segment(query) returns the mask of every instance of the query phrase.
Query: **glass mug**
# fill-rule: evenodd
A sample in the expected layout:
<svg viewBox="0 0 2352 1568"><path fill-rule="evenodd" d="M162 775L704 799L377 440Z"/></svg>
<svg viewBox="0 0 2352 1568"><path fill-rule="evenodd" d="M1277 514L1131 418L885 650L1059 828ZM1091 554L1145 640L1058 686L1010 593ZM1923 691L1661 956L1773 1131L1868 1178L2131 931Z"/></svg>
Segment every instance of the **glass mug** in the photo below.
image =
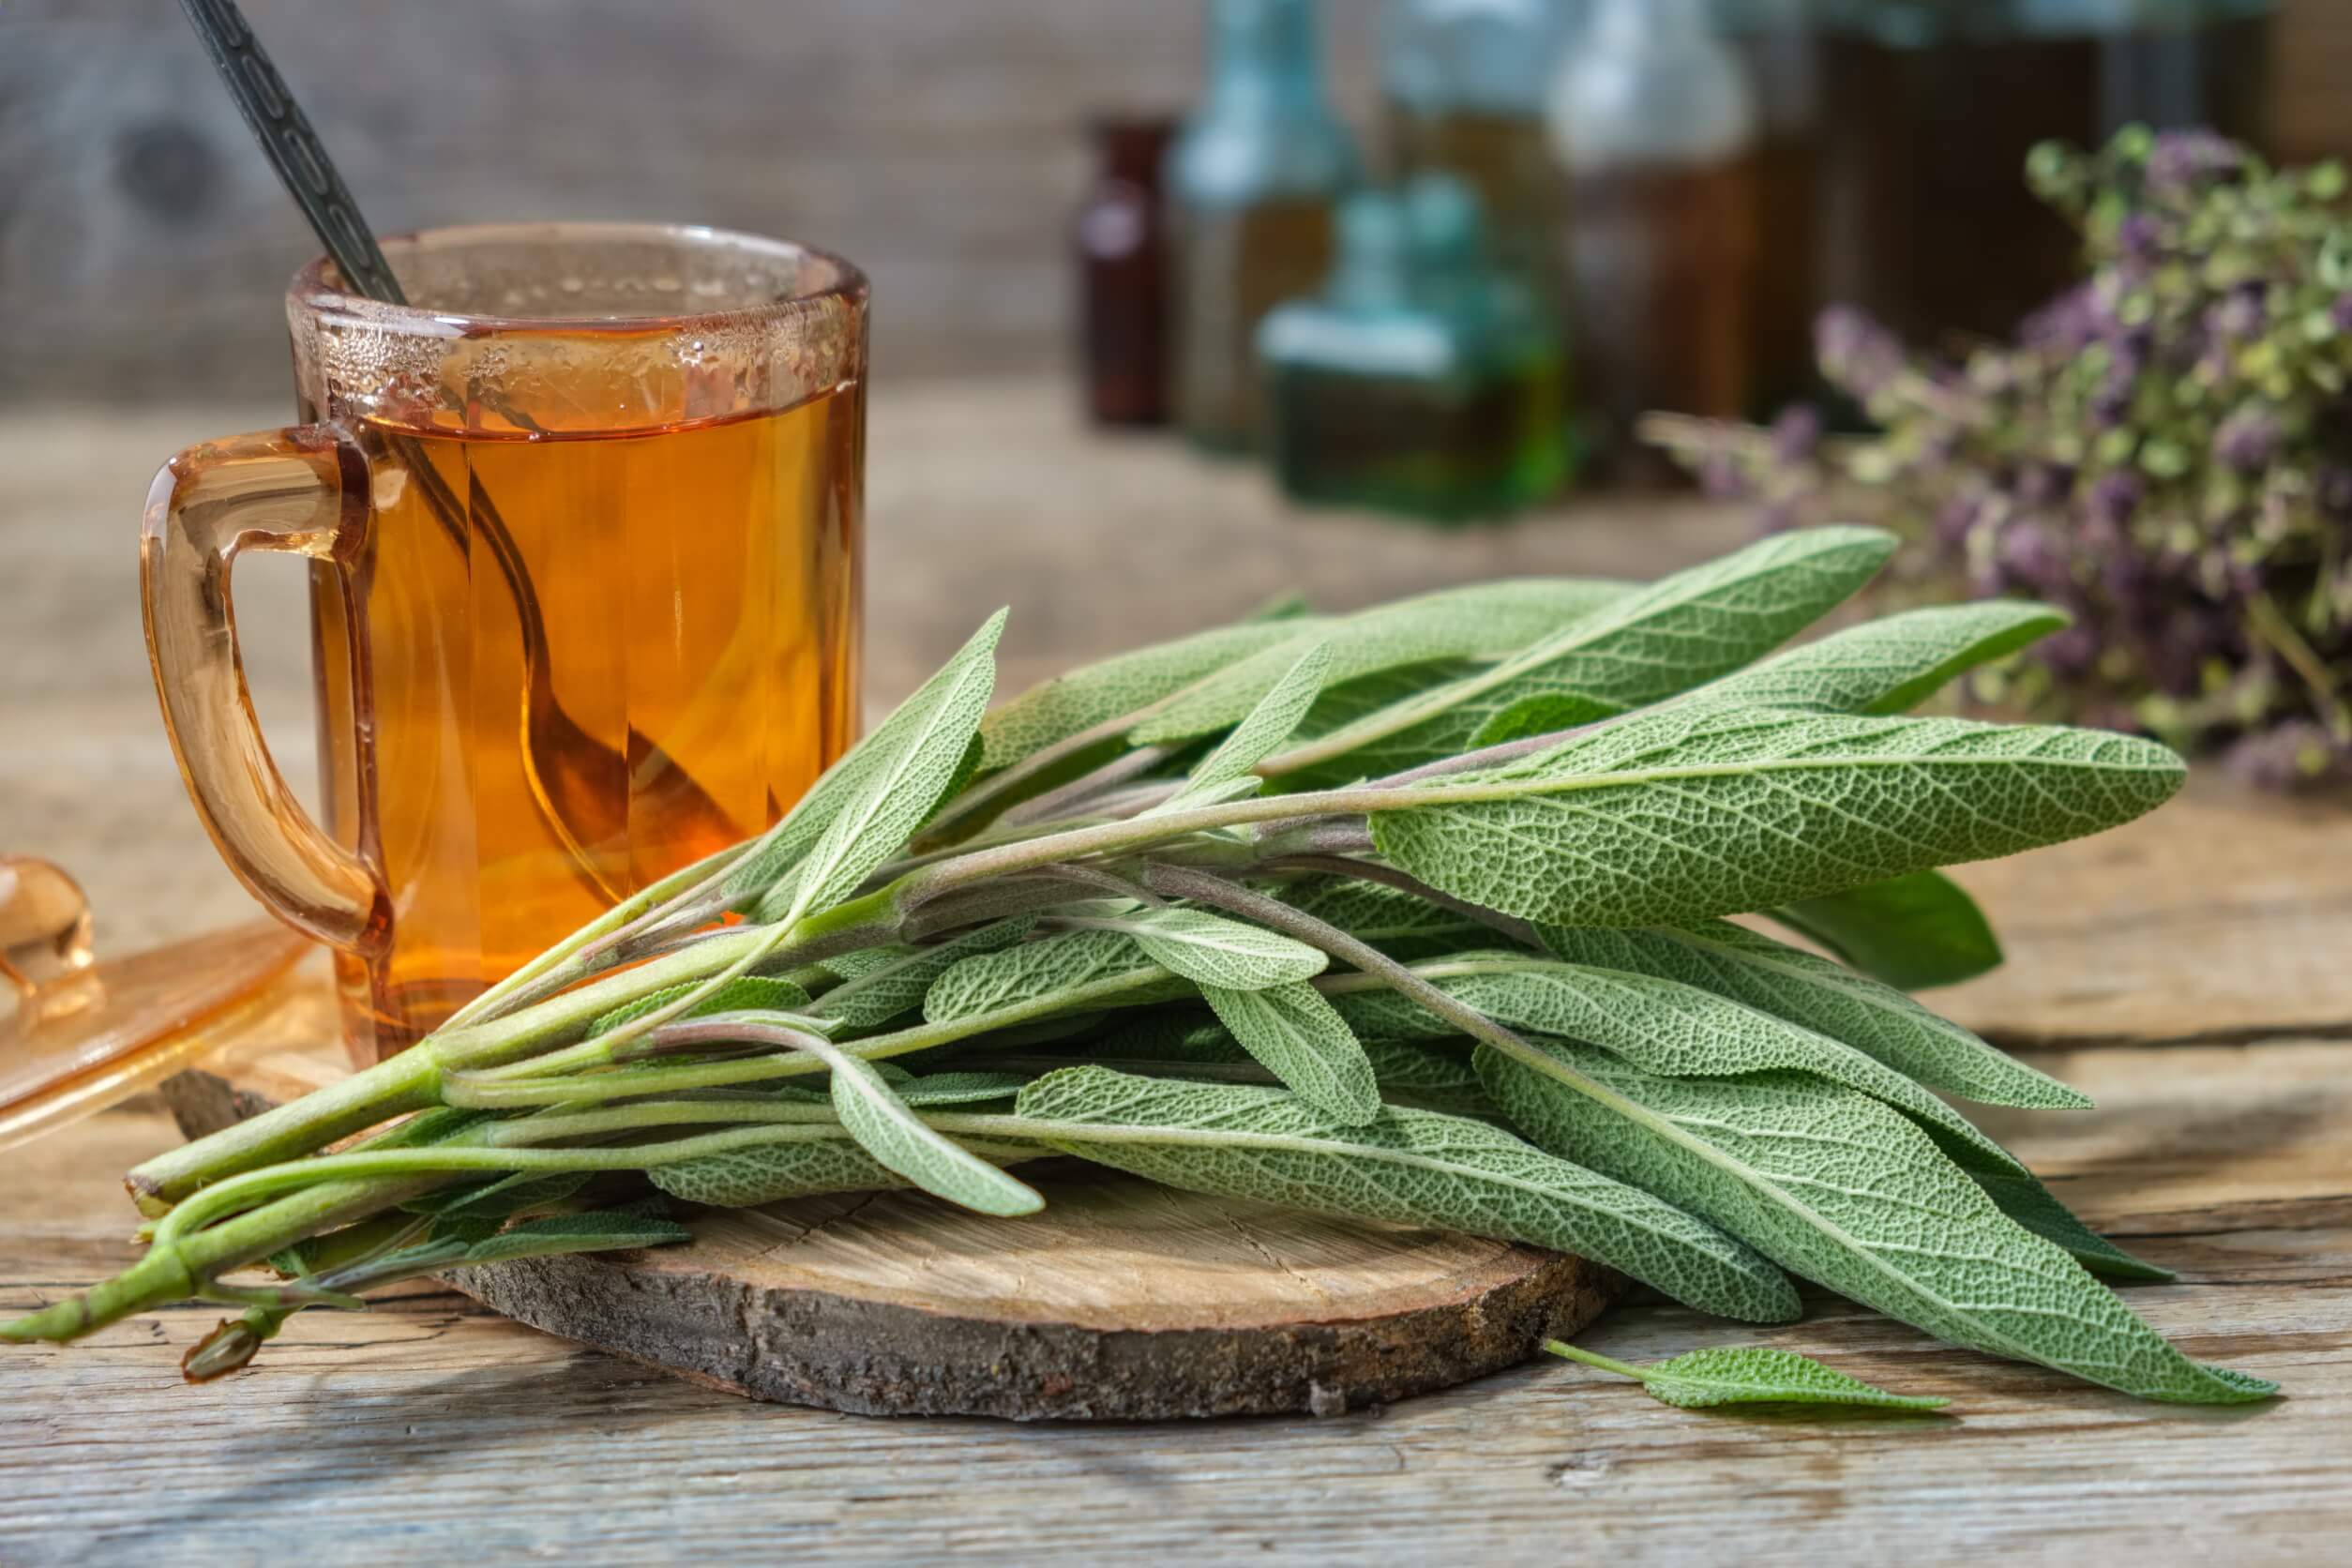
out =
<svg viewBox="0 0 2352 1568"><path fill-rule="evenodd" d="M411 304L392 306L350 294L323 258L295 276L287 296L301 425L190 446L159 472L146 507L141 563L148 647L166 724L189 795L229 867L274 913L334 948L347 1043L363 1065L414 1043L470 998L627 893L772 823L850 743L857 726L867 282L847 262L798 246L703 229L617 224L523 224L430 230L383 246ZM232 566L247 549L309 556L323 810L307 815L269 757L245 686L231 595Z"/></svg>

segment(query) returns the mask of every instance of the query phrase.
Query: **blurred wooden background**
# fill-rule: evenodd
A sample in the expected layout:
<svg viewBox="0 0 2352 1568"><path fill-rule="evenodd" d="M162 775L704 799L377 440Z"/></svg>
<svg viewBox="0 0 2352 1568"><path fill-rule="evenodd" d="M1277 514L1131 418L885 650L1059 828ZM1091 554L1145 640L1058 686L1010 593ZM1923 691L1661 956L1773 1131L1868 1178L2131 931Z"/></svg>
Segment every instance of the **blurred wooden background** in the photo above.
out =
<svg viewBox="0 0 2352 1568"><path fill-rule="evenodd" d="M681 219L790 235L847 252L869 268L878 290L877 360L882 375L1032 371L1058 363L1064 350L1065 224L1084 171L1080 124L1103 107L1182 106L1200 81L1201 0L246 0L246 8L380 227L389 230L503 217ZM0 400L277 396L286 376L278 293L313 246L218 87L173 0L0 0ZM2352 142L2352 0L2287 0L2277 38L2277 125L2283 152L2300 157ZM1361 127L1374 117L1373 0L1331 0L1332 57L1341 103Z"/></svg>

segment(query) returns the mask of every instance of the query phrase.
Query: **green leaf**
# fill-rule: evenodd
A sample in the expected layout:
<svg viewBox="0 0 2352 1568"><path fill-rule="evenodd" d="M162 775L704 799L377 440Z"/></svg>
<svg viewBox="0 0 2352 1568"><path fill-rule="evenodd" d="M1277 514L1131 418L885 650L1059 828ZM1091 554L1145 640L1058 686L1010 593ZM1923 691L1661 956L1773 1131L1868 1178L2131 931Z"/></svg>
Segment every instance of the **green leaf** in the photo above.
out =
<svg viewBox="0 0 2352 1568"><path fill-rule="evenodd" d="M1261 771L1279 775L1323 763L1334 778L1385 775L1470 749L1492 721L1533 697L1567 700L1557 723L1582 723L1651 703L1737 670L1819 618L1875 574L1895 545L1892 535L1868 528L1821 527L1782 534L1629 595L1499 664L1444 688L1419 695L1272 760Z"/></svg>
<svg viewBox="0 0 2352 1568"><path fill-rule="evenodd" d="M2088 1108L2089 1097L2020 1062L1915 1002L1902 991L1840 965L1728 922L1711 921L1689 929L1544 928L1542 935L1552 951L1568 961L1648 973L1697 986L1829 1035L1929 1086L1984 1103L2051 1108Z"/></svg>
<svg viewBox="0 0 2352 1568"><path fill-rule="evenodd" d="M1334 686L1406 666L1453 659L1496 660L1548 637L1634 592L1633 585L1599 580L1518 579L1450 589L1393 602L1341 618L1320 628L1332 659L1323 685ZM1138 744L1162 744L1211 733L1238 722L1275 686L1295 649L1288 646L1266 650L1234 662L1138 725L1129 737Z"/></svg>
<svg viewBox="0 0 2352 1568"><path fill-rule="evenodd" d="M515 1214L561 1202L574 1195L593 1179L593 1172L556 1172L552 1173L519 1173L476 1185L436 1192L403 1203L400 1207L408 1213L438 1216L467 1215L501 1220Z"/></svg>
<svg viewBox="0 0 2352 1568"><path fill-rule="evenodd" d="M1418 785L1432 805L1372 814L1374 840L1391 862L1452 896L1540 923L1573 926L1681 924L1819 897L1942 864L2003 855L2098 831L2140 815L2172 795L2185 775L2180 760L2156 743L2092 731L1987 725L1947 719L1747 713L1702 706L1638 716L1508 766Z"/></svg>
<svg viewBox="0 0 2352 1568"><path fill-rule="evenodd" d="M1163 813L1207 802L1205 797L1222 787L1249 779L1254 792L1256 782L1250 774L1259 761L1289 739L1316 700L1332 664L1328 645L1319 642L1308 647L1274 684L1210 755L1193 768L1184 788L1155 809Z"/></svg>
<svg viewBox="0 0 2352 1568"><path fill-rule="evenodd" d="M1123 931L1077 930L961 959L943 972L924 995L924 1016L930 1024L946 1024L1015 1006L1044 1002L1063 993L1113 985L1136 992L1138 1000L1153 993L1156 984L1174 979ZM1179 982L1157 988L1180 994L1190 988Z"/></svg>
<svg viewBox="0 0 2352 1568"><path fill-rule="evenodd" d="M2006 1214L2027 1229L2061 1247L2090 1272L2108 1277L2148 1282L2166 1282L2176 1277L2172 1270L2138 1259L2091 1229L2030 1172L1992 1168L1971 1162L1963 1152L1937 1138L1937 1142Z"/></svg>
<svg viewBox="0 0 2352 1568"><path fill-rule="evenodd" d="M1032 1188L963 1148L921 1120L869 1062L837 1050L824 1053L831 1076L831 1104L841 1123L880 1164L924 1190L985 1214L1014 1215L1033 1213L1043 1207L1043 1199Z"/></svg>
<svg viewBox="0 0 2352 1568"><path fill-rule="evenodd" d="M653 1168L644 1172L653 1184L683 1200L713 1207L752 1207L820 1194L902 1189L912 1184L876 1160L842 1128L831 1127L815 1136L747 1147ZM1041 1145L1023 1145L1008 1139L957 1139L958 1145L976 1157L1002 1163L1050 1153Z"/></svg>
<svg viewBox="0 0 2352 1568"><path fill-rule="evenodd" d="M1401 889L1341 877L1315 877L1281 889L1280 897L1293 908L1343 931L1401 961L1452 953L1466 946L1485 946L1499 939L1492 927Z"/></svg>
<svg viewBox="0 0 2352 1568"><path fill-rule="evenodd" d="M1440 988L1520 1032L1559 1035L1601 1047L1643 1071L1668 1077L1727 1077L1777 1069L1803 1071L1878 1098L1907 1115L2008 1214L2101 1274L2142 1279L2169 1278L2168 1272L2142 1262L2092 1232L2013 1154L1911 1078L1826 1034L1676 979L1604 968L1530 964L1510 972L1436 980Z"/></svg>
<svg viewBox="0 0 2352 1568"><path fill-rule="evenodd" d="M1365 1038L1361 1044L1385 1100L1402 1099L1413 1108L1460 1116L1489 1117L1499 1114L1484 1089L1469 1049L1451 1045L1436 1045L1421 1041Z"/></svg>
<svg viewBox="0 0 2352 1568"><path fill-rule="evenodd" d="M985 1071L946 1071L925 1074L892 1085L901 1100L912 1108L927 1108L969 1105L1007 1098L1017 1093L1031 1079L1027 1074Z"/></svg>
<svg viewBox="0 0 2352 1568"><path fill-rule="evenodd" d="M1171 972L1199 985L1246 991L1296 984L1322 972L1330 960L1320 950L1262 927L1197 909L1172 907L1140 912L1119 922L1148 957Z"/></svg>
<svg viewBox="0 0 2352 1568"><path fill-rule="evenodd" d="M986 769L998 770L1118 717L1141 712L1234 662L1269 650L1306 645L1331 625L1324 618L1304 614L1217 628L1135 651L1064 673L1018 695L989 714L981 728Z"/></svg>
<svg viewBox="0 0 2352 1568"><path fill-rule="evenodd" d="M847 969L842 983L805 1008L811 1016L833 1020L842 1030L872 1029L921 1005L931 984L948 969L971 957L1002 950L1020 941L1036 926L1036 916L1025 915L999 921L936 946L875 949L827 963L837 973Z"/></svg>
<svg viewBox="0 0 2352 1568"><path fill-rule="evenodd" d="M664 1219L608 1213L592 1213L556 1216L520 1223L470 1246L460 1261L468 1265L498 1262L521 1258L592 1251L641 1248L689 1241L691 1236L685 1227Z"/></svg>
<svg viewBox="0 0 2352 1568"><path fill-rule="evenodd" d="M1885 1101L1952 1141L1968 1146L1975 1162L2007 1174L2027 1178L2025 1168L1942 1100L1912 1079L1839 1040L1692 985L1647 974L1562 963L1536 963L1511 972L1465 975L1433 982L1449 994L1518 1032L1560 1036L1601 1048L1647 1073L1674 1078L1725 1078L1778 1070L1803 1071Z"/></svg>
<svg viewBox="0 0 2352 1568"><path fill-rule="evenodd" d="M1771 912L1772 918L1829 949L1855 968L1906 991L1959 983L1998 967L2003 957L1991 927L1973 899L1952 880L1931 870L1795 902Z"/></svg>
<svg viewBox="0 0 2352 1568"><path fill-rule="evenodd" d="M1799 1353L1765 1348L1708 1348L1649 1365L1629 1364L1557 1341L1545 1341L1545 1349L1553 1354L1641 1381L1649 1394L1666 1404L1689 1409L1748 1403L1819 1404L1931 1411L1949 1404L1943 1397L1898 1395L1846 1375Z"/></svg>
<svg viewBox="0 0 2352 1568"><path fill-rule="evenodd" d="M2045 606L2013 600L1981 600L1966 604L1916 609L1863 623L1782 653L1692 692L1689 700L1793 709L1867 714L1899 714L1930 696L1964 671L2006 656L2070 624L2066 614Z"/></svg>
<svg viewBox="0 0 2352 1568"><path fill-rule="evenodd" d="M1797 1273L1950 1342L2052 1367L2141 1397L2179 1403L2236 1403L2262 1395L2269 1386L2194 1364L2142 1322L2060 1248L2015 1225L1903 1114L1869 1096L1797 1073L1763 1073L1742 1079L1676 1079L1643 1073L1594 1048L1551 1040L1539 1045L1549 1063L1576 1080L1574 1085L1482 1045L1477 1055L1489 1090L1510 1119L1540 1145L1689 1208Z"/></svg>
<svg viewBox="0 0 2352 1568"><path fill-rule="evenodd" d="M1203 985L1202 993L1220 1021L1256 1060L1306 1102L1346 1125L1361 1125L1378 1117L1381 1108L1375 1075L1359 1041L1327 1001L1309 985L1297 983L1271 988L1245 991Z"/></svg>
<svg viewBox="0 0 2352 1568"><path fill-rule="evenodd" d="M1390 1107L1366 1124L1348 1124L1302 1099L1278 1091L1142 1078L1094 1065L1051 1073L1022 1091L1018 1115L1055 1125L1036 1136L1063 1152L1179 1188L1326 1213L1438 1227L1575 1252L1623 1270L1698 1309L1753 1320L1784 1320L1796 1317L1800 1304L1786 1278L1748 1249L1657 1199L1539 1152L1498 1128L1466 1119Z"/></svg>
<svg viewBox="0 0 2352 1568"><path fill-rule="evenodd" d="M986 712L995 678L993 653L1006 618L999 610L949 661L830 772L819 790L837 774L849 778L836 810L797 869L792 905L780 920L788 926L811 911L826 909L854 891L867 874L890 858L933 813L956 781L965 753Z"/></svg>
<svg viewBox="0 0 2352 1568"><path fill-rule="evenodd" d="M810 1007L810 998L802 987L782 978L746 974L731 979L714 989L707 998L680 1017L687 1018L739 1012L782 1012L799 1014ZM701 982L686 982L657 990L600 1016L586 1028L585 1038L595 1038L658 1010L699 989Z"/></svg>

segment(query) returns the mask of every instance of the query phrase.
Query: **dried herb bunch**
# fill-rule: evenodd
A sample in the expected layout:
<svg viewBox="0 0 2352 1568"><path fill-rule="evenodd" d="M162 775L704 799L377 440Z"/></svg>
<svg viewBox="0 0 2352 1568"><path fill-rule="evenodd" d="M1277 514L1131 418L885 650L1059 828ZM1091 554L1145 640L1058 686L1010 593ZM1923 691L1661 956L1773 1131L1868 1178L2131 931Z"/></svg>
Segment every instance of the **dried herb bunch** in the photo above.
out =
<svg viewBox="0 0 2352 1568"><path fill-rule="evenodd" d="M540 957L415 1048L354 1078L146 1163L129 1180L150 1221L148 1252L123 1274L0 1330L10 1339L69 1339L157 1304L196 1298L245 1307L189 1356L191 1377L234 1370L301 1306L354 1306L368 1286L530 1254L650 1245L684 1237L659 1201L744 1206L821 1192L910 1186L994 1215L1036 1209L1021 1163L1057 1153L1175 1186L1576 1250L1706 1311L1762 1322L1798 1315L1793 1272L1953 1341L2164 1401L2240 1402L2272 1385L2184 1358L2093 1276L2163 1277L2088 1229L2013 1156L1932 1091L2010 1106L2080 1107L2084 1097L1922 1007L1892 984L1955 979L1998 959L1979 913L1936 866L2026 850L2135 818L2175 792L2182 765L2159 744L2097 731L1900 716L1950 678L2064 624L2045 609L2010 603L1921 609L1772 653L1877 572L1896 541L1872 529L1788 533L1650 586L1539 579L1448 591L1348 616L1255 619L1073 671L988 712L999 616L817 785L776 829L650 889ZM1724 919L1762 911L1847 954L1841 964Z"/></svg>
<svg viewBox="0 0 2352 1568"><path fill-rule="evenodd" d="M1757 498L1769 527L1862 516L1920 541L1899 570L1935 594L2028 595L2068 610L2075 621L2008 676L1984 681L1978 694L2021 712L2144 730L2188 750L2227 750L2236 768L2277 787L2352 775L2352 222L2341 164L2281 171L2210 132L2129 129L2095 154L2046 143L2028 161L2029 184L2081 229L2088 277L2023 324L2016 341L1915 354L1856 309L1832 308L1816 329L1820 368L1884 432L1869 439L1822 441L1814 413L1796 408L1769 431L1659 416L1646 428L1719 491Z"/></svg>

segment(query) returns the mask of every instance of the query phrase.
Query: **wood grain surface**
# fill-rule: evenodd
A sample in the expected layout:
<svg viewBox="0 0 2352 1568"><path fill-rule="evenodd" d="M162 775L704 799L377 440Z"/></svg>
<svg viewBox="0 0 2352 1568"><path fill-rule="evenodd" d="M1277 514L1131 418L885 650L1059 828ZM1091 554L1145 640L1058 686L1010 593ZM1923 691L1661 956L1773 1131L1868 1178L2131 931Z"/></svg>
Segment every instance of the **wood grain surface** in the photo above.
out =
<svg viewBox="0 0 2352 1568"><path fill-rule="evenodd" d="M1637 1362L1708 1345L1777 1344L1895 1388L1954 1399L1941 1420L1669 1410L1601 1373L1543 1362L1346 1417L1094 1425L869 1419L746 1401L526 1329L450 1290L421 1287L366 1315L304 1314L249 1372L214 1386L181 1386L175 1360L219 1315L189 1306L143 1316L68 1349L8 1348L0 1375L0 1562L560 1558L604 1561L1021 1560L1238 1557L1282 1562L2331 1562L2352 1523L2352 1071L2346 998L2343 808L2254 802L2203 777L2148 824L2021 861L1963 869L1992 907L2012 952L2003 972L1932 1000L2012 1037L2079 1041L2032 1059L2100 1098L2092 1113L1988 1113L1985 1122L2091 1221L2183 1277L2128 1291L2134 1307L2192 1351L2283 1380L2287 1398L2222 1412L2154 1407L1946 1346L1823 1295L1785 1329L1726 1326L1637 1295L1584 1331L1580 1344ZM1710 553L1739 535L1705 508L1580 509L1505 533L1444 539L1352 517L1287 514L1248 471L1202 467L1162 443L1082 443L1055 385L889 388L875 403L871 697L901 694L994 603L1013 603L1006 684L1304 585L1334 606L1514 569L1648 574ZM269 409L180 407L113 428L72 414L0 421L0 641L14 677L0 706L0 838L65 859L98 895L101 942L139 946L242 917L248 908L188 813L157 724L137 633L133 515L152 464L179 443L269 421ZM119 1172L178 1138L152 1103L0 1155L0 1311L25 1308L119 1267L132 1255ZM297 764L307 688L298 616L272 625L261 582L248 618L264 704Z"/></svg>
<svg viewBox="0 0 2352 1568"><path fill-rule="evenodd" d="M1545 1340L1580 1331L1626 1288L1622 1275L1574 1257L1413 1227L1319 1216L1266 1203L1186 1194L1062 1160L1022 1168L1048 1201L1042 1213L1015 1219L985 1217L915 1191L825 1195L742 1211L672 1206L693 1240L649 1251L536 1259L449 1274L450 1284L519 1321L738 1394L860 1414L1132 1420L1344 1410L1425 1393L1526 1361ZM183 1133L198 1137L346 1075L339 1049L277 1050L268 1040L165 1081L160 1090Z"/></svg>
<svg viewBox="0 0 2352 1568"><path fill-rule="evenodd" d="M1202 76L1201 5L1154 0L409 0L393 11L306 0L246 0L243 6L380 230L505 218L659 219L747 228L828 246L867 265L877 286L876 360L891 375L1036 370L1062 361L1071 329L1069 219L1086 177L1085 119L1101 110L1176 109L1194 98ZM0 399L36 405L63 394L150 400L273 393L284 378L282 282L317 248L259 157L171 0L9 0L0 7ZM2352 68L2352 8L2339 0L2279 0L2270 98L2281 152L2300 160L2352 150L2343 85ZM1334 97L1369 148L1377 145L1377 0L1333 0L1325 6Z"/></svg>
<svg viewBox="0 0 2352 1568"><path fill-rule="evenodd" d="M653 1562L790 1556L797 1561L1139 1560L1157 1555L1309 1563L1556 1562L1590 1555L1620 1562L2329 1562L2352 1527L2352 1078L2342 1044L2281 1039L2257 1045L2092 1049L2034 1058L2101 1099L2094 1113L1997 1116L1989 1123L2091 1220L2183 1279L2128 1290L2133 1306L2192 1352L2282 1380L2289 1397L2259 1407L2208 1411L2152 1406L1959 1349L1817 1293L1798 1325L1751 1330L1639 1299L1606 1315L1578 1343L1635 1362L1711 1345L1773 1344L1905 1392L1950 1395L1950 1415L1926 1420L1665 1409L1620 1380L1547 1360L1396 1405L1336 1417L1115 1425L867 1419L745 1401L535 1333L448 1290L417 1289L364 1315L303 1314L246 1374L200 1388L178 1383L175 1360L220 1314L196 1305L141 1316L72 1348L8 1349L0 1371L0 1560L17 1564L546 1557ZM0 1310L43 1302L130 1257L118 1171L177 1138L162 1114L126 1110L0 1161Z"/></svg>

